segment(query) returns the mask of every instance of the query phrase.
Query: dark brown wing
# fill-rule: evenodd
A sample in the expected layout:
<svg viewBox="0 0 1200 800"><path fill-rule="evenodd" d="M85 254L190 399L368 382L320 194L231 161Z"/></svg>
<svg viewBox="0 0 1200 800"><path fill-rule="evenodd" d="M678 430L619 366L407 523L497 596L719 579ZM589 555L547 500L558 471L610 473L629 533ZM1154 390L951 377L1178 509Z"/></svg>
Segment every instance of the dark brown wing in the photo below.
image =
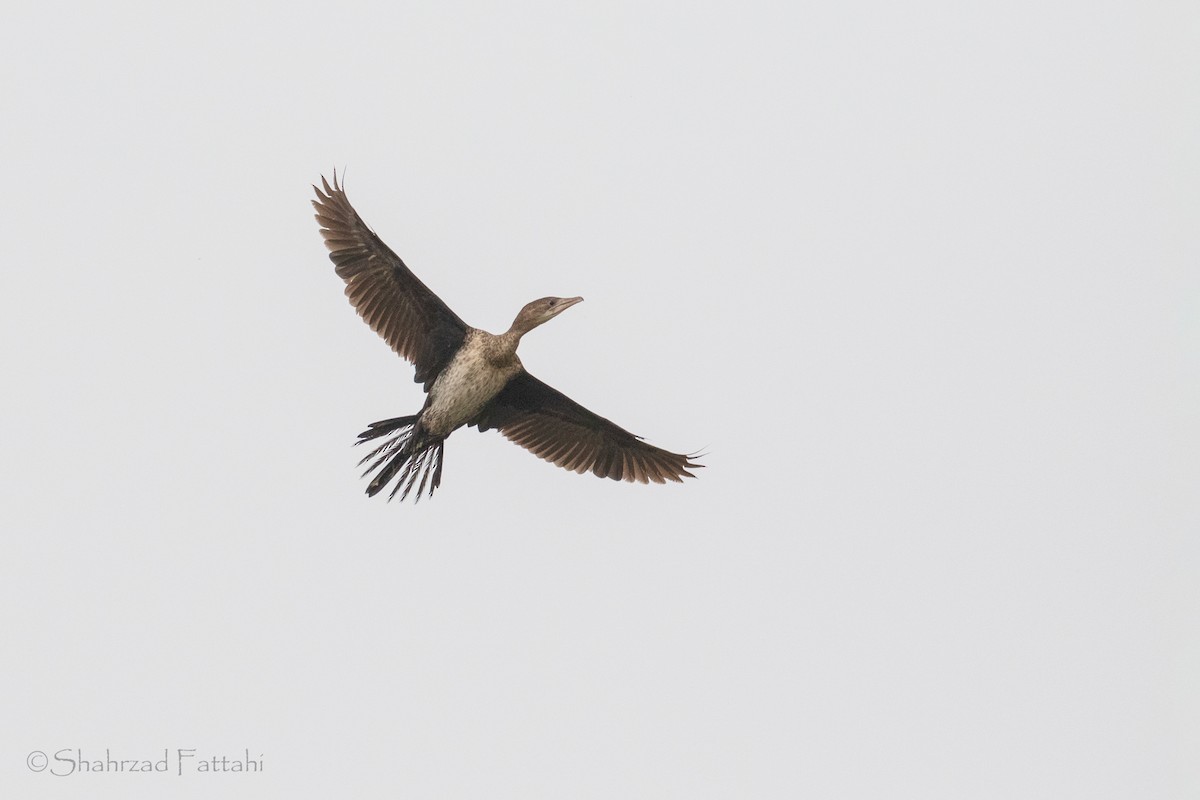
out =
<svg viewBox="0 0 1200 800"><path fill-rule="evenodd" d="M463 342L468 326L411 272L401 259L368 228L350 204L334 173L333 187L322 177L323 191L314 186L318 200L313 201L318 222L337 274L346 282L345 293L362 318L400 355L416 367L415 381L425 384L426 391Z"/></svg>
<svg viewBox="0 0 1200 800"><path fill-rule="evenodd" d="M663 483L668 480L682 483L682 477L694 477L687 469L702 467L688 456L668 452L645 443L641 438L588 410L523 370L509 382L474 423L481 431L496 428L507 438L545 460L581 474L589 471L598 476L619 480Z"/></svg>

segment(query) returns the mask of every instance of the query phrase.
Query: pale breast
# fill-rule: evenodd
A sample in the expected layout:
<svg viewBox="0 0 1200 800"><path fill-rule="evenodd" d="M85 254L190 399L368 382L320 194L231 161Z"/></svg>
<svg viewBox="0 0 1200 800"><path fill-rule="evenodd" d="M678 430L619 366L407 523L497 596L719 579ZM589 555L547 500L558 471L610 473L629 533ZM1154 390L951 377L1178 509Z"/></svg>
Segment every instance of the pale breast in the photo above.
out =
<svg viewBox="0 0 1200 800"><path fill-rule="evenodd" d="M465 424L482 410L522 367L515 354L515 346L511 346L503 337L472 329L458 352L437 378L430 390L428 405L422 415L422 427L436 435L446 435Z"/></svg>

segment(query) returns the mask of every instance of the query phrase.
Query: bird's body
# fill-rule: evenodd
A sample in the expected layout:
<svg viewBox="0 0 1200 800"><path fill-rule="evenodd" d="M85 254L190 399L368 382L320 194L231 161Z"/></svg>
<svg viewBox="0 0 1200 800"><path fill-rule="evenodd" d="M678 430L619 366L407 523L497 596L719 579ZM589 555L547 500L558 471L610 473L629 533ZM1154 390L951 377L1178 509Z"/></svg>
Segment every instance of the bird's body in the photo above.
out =
<svg viewBox="0 0 1200 800"><path fill-rule="evenodd" d="M430 495L440 484L445 438L467 424L484 431L495 427L506 437L544 459L571 470L619 480L661 483L694 476L687 469L701 467L688 456L661 450L586 409L527 373L516 353L522 336L583 299L547 297L526 304L507 332L496 335L467 325L418 279L364 223L351 206L335 175L332 187L324 178L313 205L336 270L346 283L346 294L361 316L401 355L416 366L415 380L424 384L427 398L419 414L375 422L359 436L359 442L384 439L361 463L372 462L366 473L376 472L366 491L373 496L396 478L392 496L401 491L401 500L415 488L418 499L428 484Z"/></svg>
<svg viewBox="0 0 1200 800"><path fill-rule="evenodd" d="M496 335L472 328L460 348L435 380L429 392L427 405L423 412L423 424L430 432L445 435L466 424L480 413L486 406L523 367L515 351L520 338L507 334Z"/></svg>

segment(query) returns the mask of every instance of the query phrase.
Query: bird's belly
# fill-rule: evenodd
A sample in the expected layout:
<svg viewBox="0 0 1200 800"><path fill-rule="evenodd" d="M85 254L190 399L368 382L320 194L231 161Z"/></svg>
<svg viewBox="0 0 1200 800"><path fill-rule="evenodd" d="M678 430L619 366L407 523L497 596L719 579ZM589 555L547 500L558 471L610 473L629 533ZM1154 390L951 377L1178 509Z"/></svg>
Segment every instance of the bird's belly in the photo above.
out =
<svg viewBox="0 0 1200 800"><path fill-rule="evenodd" d="M519 368L501 369L478 359L456 357L440 374L430 390L429 403L422 415L422 427L434 435L447 435L472 419L500 392Z"/></svg>

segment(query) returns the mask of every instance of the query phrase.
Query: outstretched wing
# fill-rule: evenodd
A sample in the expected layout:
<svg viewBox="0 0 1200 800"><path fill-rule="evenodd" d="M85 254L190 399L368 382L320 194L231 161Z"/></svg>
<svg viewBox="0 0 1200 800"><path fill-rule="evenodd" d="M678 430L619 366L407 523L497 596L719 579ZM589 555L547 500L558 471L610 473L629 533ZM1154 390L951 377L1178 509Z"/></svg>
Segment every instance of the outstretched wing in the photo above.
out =
<svg viewBox="0 0 1200 800"><path fill-rule="evenodd" d="M416 367L415 381L424 383L426 391L463 342L468 326L436 295L423 284L388 246L370 230L355 211L334 173L333 186L322 176L323 190L314 186L317 198L313 203L323 236L336 272L346 283L345 293L359 314L397 353Z"/></svg>
<svg viewBox="0 0 1200 800"><path fill-rule="evenodd" d="M484 431L495 427L507 438L545 460L581 474L589 471L598 476L619 480L662 483L668 480L682 483L682 477L696 477L687 470L704 466L691 460L693 456L672 453L653 446L606 419L590 411L523 370L514 377L472 424Z"/></svg>

